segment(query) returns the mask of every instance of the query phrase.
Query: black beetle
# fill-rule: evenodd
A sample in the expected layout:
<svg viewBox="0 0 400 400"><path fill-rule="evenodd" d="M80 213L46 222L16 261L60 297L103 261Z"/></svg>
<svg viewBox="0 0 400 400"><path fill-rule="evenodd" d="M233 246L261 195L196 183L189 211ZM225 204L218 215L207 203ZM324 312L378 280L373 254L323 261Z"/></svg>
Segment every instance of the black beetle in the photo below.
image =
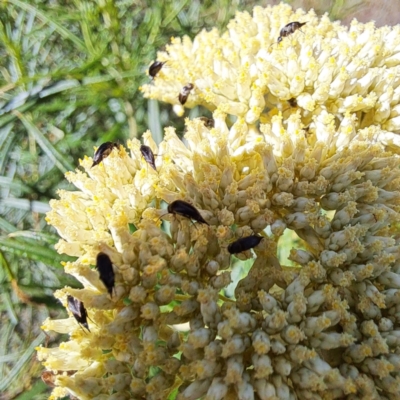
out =
<svg viewBox="0 0 400 400"><path fill-rule="evenodd" d="M209 225L203 218L197 209L189 203L186 202L182 200L176 200L169 204L167 209L169 214L175 214L180 215L189 219L192 219L198 222L203 223L207 225Z"/></svg>
<svg viewBox="0 0 400 400"><path fill-rule="evenodd" d="M68 294L67 299L67 303L68 307L72 314L75 318L77 322L83 326L90 332L90 331L87 320L87 312L85 308L83 303L79 300Z"/></svg>
<svg viewBox="0 0 400 400"><path fill-rule="evenodd" d="M277 42L279 43L282 41L283 37L286 37L293 33L297 30L301 28L302 26L306 24L306 22L303 23L296 21L289 23L282 28L281 28L280 32L280 36L278 37Z"/></svg>
<svg viewBox="0 0 400 400"><path fill-rule="evenodd" d="M155 159L154 155L150 147L145 145L141 145L140 148L141 153L144 158L149 165L155 170L156 170Z"/></svg>
<svg viewBox="0 0 400 400"><path fill-rule="evenodd" d="M260 243L263 238L263 237L255 235L250 235L252 236L243 237L228 245L228 251L230 254L234 254L243 252L255 247L256 246Z"/></svg>
<svg viewBox="0 0 400 400"><path fill-rule="evenodd" d="M190 93L194 86L193 84L189 83L188 85L184 86L179 94L178 98L180 103L183 105L185 104Z"/></svg>
<svg viewBox="0 0 400 400"><path fill-rule="evenodd" d="M166 62L156 61L150 65L148 72L149 76L151 76L152 78L156 78L155 77L161 69Z"/></svg>
<svg viewBox="0 0 400 400"><path fill-rule="evenodd" d="M208 128L209 129L214 128L214 120L206 117L200 117L200 120L203 122L204 126Z"/></svg>
<svg viewBox="0 0 400 400"><path fill-rule="evenodd" d="M115 276L111 260L107 254L101 252L97 254L96 267L99 272L100 279L104 284L107 290L111 297L114 286L115 282Z"/></svg>
<svg viewBox="0 0 400 400"><path fill-rule="evenodd" d="M91 167L93 167L98 164L105 158L110 154L113 149L114 148L118 148L118 144L113 142L106 142L102 144L101 144L96 151L93 158L93 163Z"/></svg>

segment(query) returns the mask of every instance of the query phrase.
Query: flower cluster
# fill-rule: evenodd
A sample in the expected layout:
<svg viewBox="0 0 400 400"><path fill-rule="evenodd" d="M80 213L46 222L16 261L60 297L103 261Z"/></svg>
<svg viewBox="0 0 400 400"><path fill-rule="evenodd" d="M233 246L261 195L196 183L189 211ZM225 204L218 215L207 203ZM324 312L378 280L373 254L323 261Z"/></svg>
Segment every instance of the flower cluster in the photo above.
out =
<svg viewBox="0 0 400 400"><path fill-rule="evenodd" d="M40 348L37 354L54 377L53 399L69 393L81 399L165 399L171 396L180 400L259 399L263 400L320 399L396 399L400 390L400 191L399 133L400 129L400 29L353 23L350 28L282 5L270 8L254 8L254 14L239 13L223 35L216 30L201 33L192 41L175 39L158 58L164 63L150 84L142 89L147 96L170 102L182 114L181 87L193 86L183 104L188 107L201 105L214 112L212 124L200 118L186 121L185 141L180 140L173 128L166 128L164 140L157 148L148 131L143 138L155 155L155 170L141 156L139 140L128 141L129 155L123 146L117 147L95 167L87 156L80 164L86 172L67 173L67 178L78 188L77 192L60 192L60 200L52 200L48 220L60 233L59 251L79 258L65 265L65 271L75 276L83 285L83 289L64 288L55 294L66 306L68 294L82 302L87 310L90 332L79 325L73 316L64 320L45 320L44 329L69 334L69 340L56 348ZM231 282L229 244L253 234L263 238L257 246L237 253L237 258L254 260L247 276L238 283L232 300L220 294ZM195 206L208 224L193 222L181 215L166 215L162 201L169 204L179 198ZM106 253L114 265L115 285L110 296L95 267L98 253ZM295 266L290 267L277 257L282 234L289 229L297 235L301 246L291 249L290 260ZM281 28L294 20L307 24L278 41ZM169 229L162 229L160 217L169 221Z"/></svg>

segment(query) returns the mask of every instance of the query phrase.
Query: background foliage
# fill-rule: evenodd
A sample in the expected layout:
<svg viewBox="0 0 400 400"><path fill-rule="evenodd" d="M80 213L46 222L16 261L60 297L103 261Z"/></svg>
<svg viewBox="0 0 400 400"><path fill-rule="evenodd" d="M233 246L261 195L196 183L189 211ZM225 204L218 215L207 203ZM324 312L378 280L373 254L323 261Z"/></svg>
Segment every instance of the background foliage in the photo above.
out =
<svg viewBox="0 0 400 400"><path fill-rule="evenodd" d="M53 341L61 338L47 337L40 330L40 323L48 316L57 317L64 312L52 296L54 290L65 285L76 286L75 282L64 274L60 262L67 259L56 252L53 246L58 240L57 233L45 224L45 213L49 210L48 201L57 196L57 189L72 189L62 175L77 167L79 158L93 153L93 148L106 141L126 142L128 138L138 137L149 128L158 143L162 138L162 127L171 125L183 131L183 118L177 118L171 111L171 106L143 99L137 88L149 80L146 71L150 63L156 59L156 52L165 48L171 37L186 35L193 38L201 29L215 27L224 29L237 10L251 10L254 5L278 4L278 1L170 0L159 2L148 0L0 0L0 298L0 399L47 399L49 389L40 379L41 368L35 358L34 348L40 344L51 346ZM378 26L386 22L371 2L356 0L327 1L295 0L288 3L308 9L314 7L318 13L329 11L332 18L348 18L359 15L361 20L378 19ZM287 237L287 253L291 246L291 238ZM388 12L387 19L398 14Z"/></svg>

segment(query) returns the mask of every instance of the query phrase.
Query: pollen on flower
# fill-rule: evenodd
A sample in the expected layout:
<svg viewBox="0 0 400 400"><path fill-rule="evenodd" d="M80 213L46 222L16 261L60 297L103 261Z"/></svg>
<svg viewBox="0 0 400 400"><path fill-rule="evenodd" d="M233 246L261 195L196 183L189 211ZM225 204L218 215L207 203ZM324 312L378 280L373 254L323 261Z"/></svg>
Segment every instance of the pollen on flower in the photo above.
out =
<svg viewBox="0 0 400 400"><path fill-rule="evenodd" d="M213 113L212 118L185 120L185 140L181 140L173 127L166 128L163 141L157 147L149 131L143 134L143 141L157 156L157 172L147 165L140 151L141 143L135 139L128 142L128 153L122 145L93 169L91 157L82 159L83 171L68 172L67 179L78 188L75 192L59 191L60 200L53 200L46 220L56 228L61 238L56 250L79 258L63 267L83 284L83 289L66 288L55 294L65 304L66 292L80 300L88 311L90 332L80 328L75 318L45 321L42 328L69 334L69 340L55 349L38 348L38 356L49 370L65 371L65 375L54 380L62 392L82 399L118 397L123 390L123 398L168 397L178 388L178 398L254 398L300 398L391 397L399 391L399 341L400 273L396 262L400 253L399 225L400 141L396 136L399 130L398 28L379 28L354 22L349 29L312 12L294 11L284 3L277 7L255 8L253 14L238 13L225 32L203 31L194 38L174 38L157 59L168 64L153 82L140 88L146 96L172 104L177 115L183 115L185 107L203 106ZM107 292L94 265L99 250L112 256L112 296ZM307 22L302 28L277 42L281 28L294 21ZM179 199L190 205L180 213L167 216L165 205ZM196 86L184 105L179 104L178 93L188 82ZM289 259L282 250L285 238L292 237ZM256 235L263 239L254 249L248 237ZM235 288L228 287L240 270L241 277ZM238 251L232 256L226 247L235 242Z"/></svg>

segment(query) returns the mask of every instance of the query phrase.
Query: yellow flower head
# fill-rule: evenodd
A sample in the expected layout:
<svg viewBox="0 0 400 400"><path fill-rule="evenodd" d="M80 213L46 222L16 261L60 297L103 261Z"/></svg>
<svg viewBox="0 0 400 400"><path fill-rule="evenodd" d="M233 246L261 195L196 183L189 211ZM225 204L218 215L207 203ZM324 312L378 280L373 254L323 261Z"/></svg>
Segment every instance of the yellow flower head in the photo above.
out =
<svg viewBox="0 0 400 400"><path fill-rule="evenodd" d="M68 341L53 349L39 348L38 353L57 386L52 397L69 393L81 399L166 399L173 392L178 400L239 398L284 399L394 398L400 391L400 316L396 316L400 305L399 235L400 185L399 133L400 129L400 28L379 28L354 22L349 28L284 5L237 14L223 35L216 30L201 33L193 40L176 38L158 58L165 63L152 82L143 88L145 95L172 103L180 114L184 107L201 105L213 111L213 121L199 118L186 121L185 141L180 140L173 128L166 128L164 140L157 148L148 131L143 137L156 156L155 169L146 163L137 140L128 143L129 153L118 145L94 168L89 157L80 163L86 172L67 173L67 178L78 188L78 192L60 192L60 200L53 200L47 219L61 234L58 251L78 257L64 268L84 285L83 289L64 288L55 294L67 306L69 294L85 306L89 331L70 307L70 318L62 321L45 321L43 328L71 335ZM221 295L233 280L230 268L233 255L251 264L248 274L236 286L233 299ZM297 238L288 260L280 258L281 236L290 232ZM112 263L106 280L96 268L97 254L104 253ZM178 93L189 84L194 85L182 106ZM282 28L293 22L306 23L298 29ZM170 205L180 199L185 205L162 208L162 201ZM168 229L161 229L160 217L169 221Z"/></svg>

